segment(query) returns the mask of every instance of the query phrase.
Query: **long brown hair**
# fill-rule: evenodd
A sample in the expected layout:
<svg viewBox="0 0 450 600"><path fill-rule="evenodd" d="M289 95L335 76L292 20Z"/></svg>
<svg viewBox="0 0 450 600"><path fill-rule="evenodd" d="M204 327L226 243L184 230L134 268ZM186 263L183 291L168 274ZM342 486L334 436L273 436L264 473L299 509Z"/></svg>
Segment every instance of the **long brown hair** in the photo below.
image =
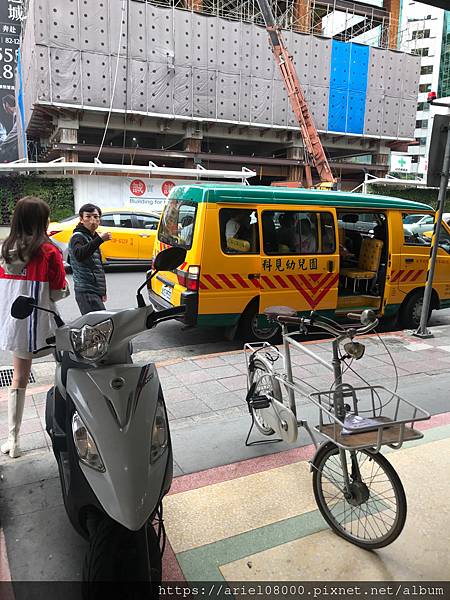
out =
<svg viewBox="0 0 450 600"><path fill-rule="evenodd" d="M40 198L32 196L26 196L18 201L13 214L11 228L9 236L4 240L1 251L2 256L6 263L10 262L10 251L15 249L20 260L29 260L37 254L43 244L50 241L47 235L47 229L50 210L46 202Z"/></svg>

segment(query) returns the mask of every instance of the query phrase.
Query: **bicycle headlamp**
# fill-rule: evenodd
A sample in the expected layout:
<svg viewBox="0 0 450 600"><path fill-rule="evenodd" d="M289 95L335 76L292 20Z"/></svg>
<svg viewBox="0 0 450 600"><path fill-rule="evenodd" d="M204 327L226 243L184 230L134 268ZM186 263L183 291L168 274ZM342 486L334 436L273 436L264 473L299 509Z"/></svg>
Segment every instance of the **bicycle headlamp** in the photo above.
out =
<svg viewBox="0 0 450 600"><path fill-rule="evenodd" d="M93 326L85 325L79 329L70 329L70 335L71 343L75 354L85 360L94 362L100 360L107 352L109 343L113 330L113 323L111 318Z"/></svg>
<svg viewBox="0 0 450 600"><path fill-rule="evenodd" d="M348 356L356 360L362 358L365 352L365 346L358 342L352 341L344 344L344 349Z"/></svg>

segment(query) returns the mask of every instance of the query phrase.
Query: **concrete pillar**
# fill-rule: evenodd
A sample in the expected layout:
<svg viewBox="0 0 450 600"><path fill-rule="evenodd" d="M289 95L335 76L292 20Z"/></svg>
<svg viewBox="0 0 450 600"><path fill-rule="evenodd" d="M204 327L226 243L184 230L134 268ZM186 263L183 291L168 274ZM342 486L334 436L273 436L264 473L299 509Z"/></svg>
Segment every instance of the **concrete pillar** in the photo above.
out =
<svg viewBox="0 0 450 600"><path fill-rule="evenodd" d="M201 12L203 8L203 0L185 0L185 4L187 9L198 12Z"/></svg>
<svg viewBox="0 0 450 600"><path fill-rule="evenodd" d="M327 13L326 9L321 9L315 6L313 11L312 0L294 0L293 9L293 29L299 32L310 33L311 31L316 34L321 35L323 32L322 19Z"/></svg>
<svg viewBox="0 0 450 600"><path fill-rule="evenodd" d="M76 145L78 142L78 138L79 122L77 117L74 118L70 117L58 117L55 129L50 139L51 143L71 144ZM73 150L62 151L62 155L65 161L70 162L78 162L78 153Z"/></svg>
<svg viewBox="0 0 450 600"><path fill-rule="evenodd" d="M382 171L384 172L378 172L378 176L384 177L388 174L389 170L389 154L387 153L375 153L377 154L373 154L373 163L378 164L376 165L381 165L386 169Z"/></svg>
<svg viewBox="0 0 450 600"><path fill-rule="evenodd" d="M294 0L293 9L293 27L295 31L308 33L311 29L312 19L312 15L311 4L310 0Z"/></svg>
<svg viewBox="0 0 450 600"><path fill-rule="evenodd" d="M186 125L186 130L185 137L183 141L183 151L190 152L198 154L201 153L201 146L203 137L203 133L201 124L194 123ZM184 168L195 168L195 161L191 158L187 158L184 162Z"/></svg>
<svg viewBox="0 0 450 600"><path fill-rule="evenodd" d="M304 171L303 166L299 164L300 165L289 165L288 181L297 181L302 182L304 177ZM304 157L303 146L296 144L287 148L287 158L302 161Z"/></svg>
<svg viewBox="0 0 450 600"><path fill-rule="evenodd" d="M398 35L400 24L400 16L401 0L383 0L383 8L389 12L390 16L389 23L386 23L383 27L383 37L386 44L389 49L398 49Z"/></svg>

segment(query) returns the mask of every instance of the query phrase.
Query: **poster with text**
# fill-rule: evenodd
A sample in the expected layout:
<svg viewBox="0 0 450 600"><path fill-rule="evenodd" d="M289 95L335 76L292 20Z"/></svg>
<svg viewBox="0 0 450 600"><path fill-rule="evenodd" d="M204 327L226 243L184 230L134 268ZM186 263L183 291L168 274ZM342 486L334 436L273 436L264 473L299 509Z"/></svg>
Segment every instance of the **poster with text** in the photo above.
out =
<svg viewBox="0 0 450 600"><path fill-rule="evenodd" d="M20 37L22 22L24 15L24 0L0 0L0 162L10 162L18 159L17 118L15 92L15 71L20 42Z"/></svg>

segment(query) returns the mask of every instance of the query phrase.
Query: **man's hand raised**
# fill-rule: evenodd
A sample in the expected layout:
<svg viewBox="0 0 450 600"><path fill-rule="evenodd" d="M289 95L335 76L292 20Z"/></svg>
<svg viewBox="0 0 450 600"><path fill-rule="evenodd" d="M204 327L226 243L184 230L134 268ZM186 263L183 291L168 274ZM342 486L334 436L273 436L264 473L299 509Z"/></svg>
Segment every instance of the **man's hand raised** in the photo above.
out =
<svg viewBox="0 0 450 600"><path fill-rule="evenodd" d="M112 239L112 234L109 232L104 232L100 234L101 239L104 241L108 241Z"/></svg>

